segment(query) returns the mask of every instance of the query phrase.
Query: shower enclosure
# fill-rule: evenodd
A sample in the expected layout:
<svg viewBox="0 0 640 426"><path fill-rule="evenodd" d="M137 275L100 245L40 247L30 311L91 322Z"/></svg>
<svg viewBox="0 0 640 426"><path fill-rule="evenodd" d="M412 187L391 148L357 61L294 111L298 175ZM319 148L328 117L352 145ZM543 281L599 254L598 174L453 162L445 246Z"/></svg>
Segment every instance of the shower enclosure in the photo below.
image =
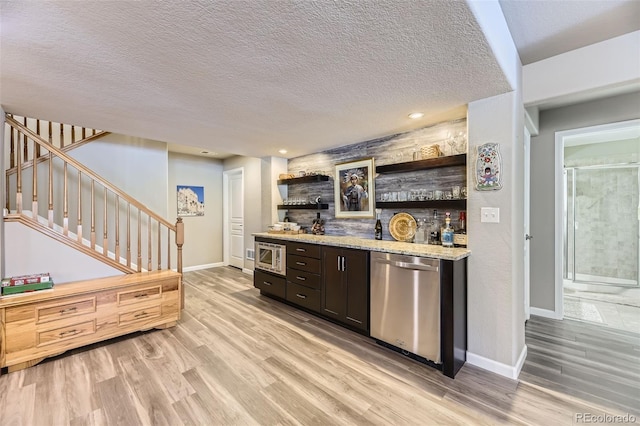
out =
<svg viewBox="0 0 640 426"><path fill-rule="evenodd" d="M598 286L599 291L607 292L606 287L638 288L639 262L639 238L640 192L639 169L637 164L608 164L568 167L565 168L565 190L564 275L565 284L585 288Z"/></svg>

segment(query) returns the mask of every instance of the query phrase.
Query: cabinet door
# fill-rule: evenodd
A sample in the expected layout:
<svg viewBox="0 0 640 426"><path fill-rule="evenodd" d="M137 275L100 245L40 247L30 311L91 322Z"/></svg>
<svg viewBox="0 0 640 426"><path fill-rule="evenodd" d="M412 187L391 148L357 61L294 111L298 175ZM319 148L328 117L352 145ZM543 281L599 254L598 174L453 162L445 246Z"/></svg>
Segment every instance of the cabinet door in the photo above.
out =
<svg viewBox="0 0 640 426"><path fill-rule="evenodd" d="M345 321L355 327L365 330L369 330L369 254L367 251L346 249L342 251L345 258L345 279L346 283L345 287L346 291L345 297L346 303Z"/></svg>
<svg viewBox="0 0 640 426"><path fill-rule="evenodd" d="M322 247L323 280L324 284L322 287L322 310L325 315L338 319L343 319L345 314L346 298L346 294L343 281L342 262L342 249L331 247Z"/></svg>

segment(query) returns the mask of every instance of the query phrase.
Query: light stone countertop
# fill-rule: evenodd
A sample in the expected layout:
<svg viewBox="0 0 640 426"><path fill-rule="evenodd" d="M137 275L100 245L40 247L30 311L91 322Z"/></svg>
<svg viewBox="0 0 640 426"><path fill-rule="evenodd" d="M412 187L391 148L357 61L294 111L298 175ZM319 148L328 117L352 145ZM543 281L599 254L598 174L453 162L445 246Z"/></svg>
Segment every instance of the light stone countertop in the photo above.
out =
<svg viewBox="0 0 640 426"><path fill-rule="evenodd" d="M259 237L287 241L311 243L322 245L327 245L343 247L406 255L427 257L448 260L460 260L469 256L472 252L465 248L446 248L438 245L418 244L394 241L359 238L344 236L301 234L277 234L265 232L251 234L255 237Z"/></svg>

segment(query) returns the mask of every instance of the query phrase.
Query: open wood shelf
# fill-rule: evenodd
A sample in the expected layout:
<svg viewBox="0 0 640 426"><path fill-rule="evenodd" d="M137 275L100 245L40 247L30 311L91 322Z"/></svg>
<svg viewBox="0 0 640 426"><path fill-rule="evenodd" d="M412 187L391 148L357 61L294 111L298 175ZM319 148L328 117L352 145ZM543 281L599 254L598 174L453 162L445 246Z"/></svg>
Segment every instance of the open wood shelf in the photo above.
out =
<svg viewBox="0 0 640 426"><path fill-rule="evenodd" d="M383 165L376 167L376 172L381 174L390 173L406 172L445 167L458 166L466 165L467 161L467 154L459 154L457 155L447 156L428 159Z"/></svg>
<svg viewBox="0 0 640 426"><path fill-rule="evenodd" d="M324 204L320 203L322 204L310 204L288 205L278 205L277 208L279 210L300 210L304 209L311 210L324 210L328 209L328 204Z"/></svg>
<svg viewBox="0 0 640 426"><path fill-rule="evenodd" d="M282 179L277 181L278 185L298 184L309 183L313 183L327 181L329 180L329 176L323 175L307 175L309 176L298 177L287 179Z"/></svg>
<svg viewBox="0 0 640 426"><path fill-rule="evenodd" d="M425 208L447 209L446 208L461 210L466 210L466 199L456 199L454 200L430 200L420 201L380 202L376 202L376 208L389 209L397 208L398 209Z"/></svg>

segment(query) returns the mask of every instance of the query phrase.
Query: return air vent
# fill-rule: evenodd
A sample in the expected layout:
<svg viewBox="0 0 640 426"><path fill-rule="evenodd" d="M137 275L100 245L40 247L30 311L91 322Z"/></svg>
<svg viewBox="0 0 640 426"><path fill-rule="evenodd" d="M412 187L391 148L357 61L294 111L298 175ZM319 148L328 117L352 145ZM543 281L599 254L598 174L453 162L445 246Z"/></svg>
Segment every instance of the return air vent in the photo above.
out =
<svg viewBox="0 0 640 426"><path fill-rule="evenodd" d="M255 260L255 250L253 249L247 249L246 252L246 258L249 260Z"/></svg>

